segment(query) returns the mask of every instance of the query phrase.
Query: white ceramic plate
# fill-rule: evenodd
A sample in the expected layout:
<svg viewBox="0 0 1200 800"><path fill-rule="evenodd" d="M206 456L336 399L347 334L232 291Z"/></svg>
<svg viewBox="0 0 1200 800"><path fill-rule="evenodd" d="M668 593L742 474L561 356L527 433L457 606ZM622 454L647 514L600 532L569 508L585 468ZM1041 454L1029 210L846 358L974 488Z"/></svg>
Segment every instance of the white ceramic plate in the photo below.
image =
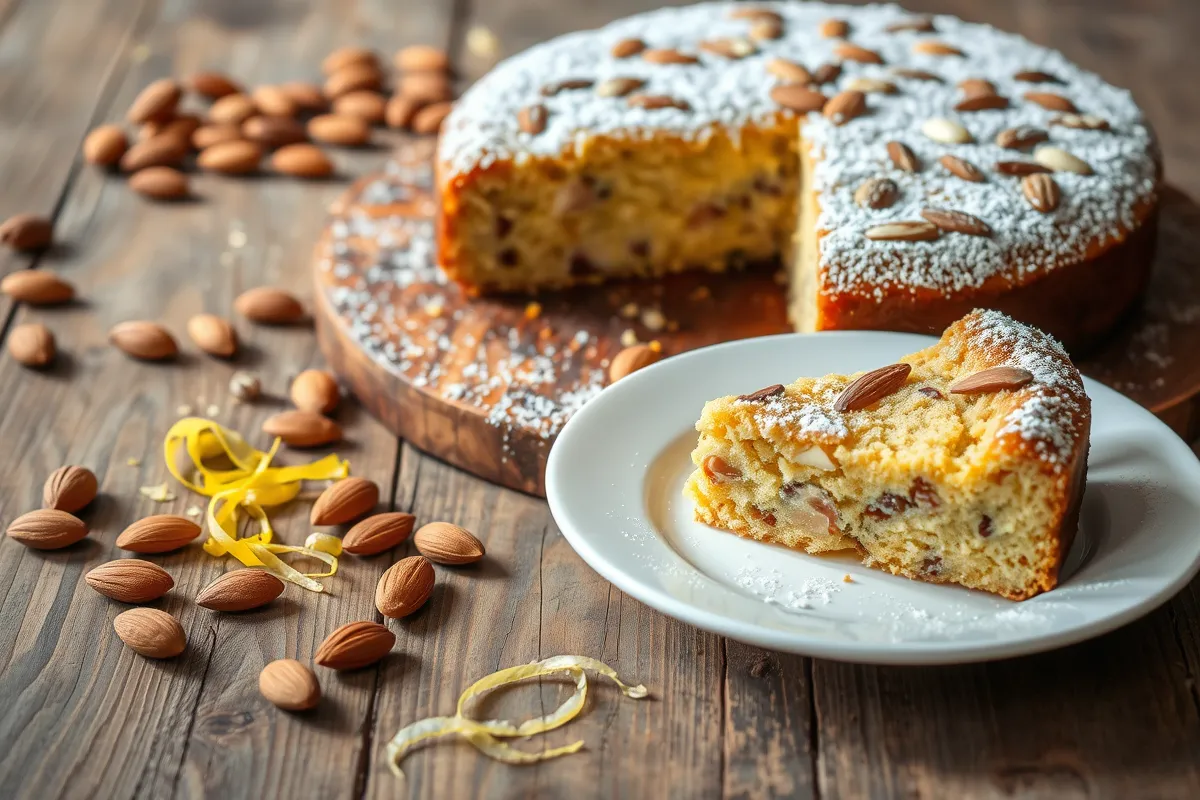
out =
<svg viewBox="0 0 1200 800"><path fill-rule="evenodd" d="M1088 483L1077 536L1057 589L1020 603L963 588L912 581L862 566L850 555L812 556L749 540L696 523L681 488L692 467L689 456L697 437L694 426L705 400L789 382L799 376L872 369L929 345L932 338L874 331L764 337L715 346L674 357L623 379L587 404L562 430L549 456L546 484L551 510L566 538L589 565L626 593L668 615L709 631L768 648L848 661L899 664L955 663L1008 657L1063 646L1109 631L1150 611L1183 587L1200 568L1200 462L1187 446L1149 412L1101 384L1086 381L1094 414Z"/></svg>

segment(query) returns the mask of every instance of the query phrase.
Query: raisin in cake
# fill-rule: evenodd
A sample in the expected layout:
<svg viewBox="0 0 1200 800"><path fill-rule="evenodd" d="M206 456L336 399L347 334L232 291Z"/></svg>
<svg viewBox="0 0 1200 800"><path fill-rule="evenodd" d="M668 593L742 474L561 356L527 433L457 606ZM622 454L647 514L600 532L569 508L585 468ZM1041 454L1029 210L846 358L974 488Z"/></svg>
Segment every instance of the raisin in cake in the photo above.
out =
<svg viewBox="0 0 1200 800"><path fill-rule="evenodd" d="M445 271L473 293L539 290L630 276L655 276L692 268L718 270L762 259L782 258L790 270L791 315L798 330L869 328L937 332L975 307L997 307L1074 345L1087 345L1112 326L1145 287L1153 254L1159 163L1150 129L1130 94L1021 37L947 16L917 17L894 5L853 7L813 3L713 3L655 11L548 41L502 63L465 93L443 127L438 153L439 253Z"/></svg>
<svg viewBox="0 0 1200 800"><path fill-rule="evenodd" d="M868 564L914 579L955 583L1021 600L1053 588L1076 528L1085 479L1091 407L1078 372L1056 340L995 311L976 311L950 326L936 345L904 358L901 363L858 376L829 375L708 402L697 425L701 437L692 457L697 467L684 491L694 501L697 519L740 535L813 553L856 548Z"/></svg>

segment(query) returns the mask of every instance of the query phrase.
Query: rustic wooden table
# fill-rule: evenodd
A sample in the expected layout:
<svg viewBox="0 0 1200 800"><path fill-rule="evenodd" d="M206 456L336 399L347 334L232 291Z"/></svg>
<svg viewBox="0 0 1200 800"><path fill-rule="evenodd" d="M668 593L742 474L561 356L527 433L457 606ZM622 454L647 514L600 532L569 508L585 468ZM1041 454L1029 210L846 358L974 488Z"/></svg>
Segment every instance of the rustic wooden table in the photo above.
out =
<svg viewBox="0 0 1200 800"><path fill-rule="evenodd" d="M588 747L579 755L524 768L494 764L461 743L425 748L406 761L411 796L466 797L1198 797L1200 781L1200 580L1147 618L1094 641L1052 653L986 665L922 669L855 666L766 652L691 629L624 597L585 566L559 534L544 502L470 478L398 441L351 404L339 413L349 441L336 449L384 487L386 502L420 518L459 521L486 541L490 557L476 570L439 570L438 587L425 611L395 624L397 650L375 670L321 675L325 698L318 711L300 716L280 712L258 695L256 677L266 661L289 656L306 660L332 627L375 615L372 592L389 559L346 559L331 596L291 590L264 611L222 616L195 606L194 593L227 567L193 548L157 559L177 580L161 607L181 618L190 639L185 656L159 663L135 656L111 632L118 608L82 583L84 572L118 555L114 537L131 521L151 513L180 513L198 501L184 493L164 506L139 495L138 488L165 481L160 439L185 404L246 432L281 405L289 377L318 361L311 329L238 327L247 347L233 365L190 354L167 366L135 363L104 343L108 327L127 318L158 318L182 336L183 320L202 310L225 314L240 290L270 282L310 295L310 253L328 205L346 184L196 176L197 201L167 206L144 203L118 180L80 164L80 139L95 124L121 119L135 93L152 79L215 66L249 83L316 77L318 60L337 44L366 43L386 53L413 41L448 45L466 79L479 75L491 62L464 45L476 25L496 33L502 53L655 5L651 0L380 0L301 2L284 0L0 0L0 218L25 210L54 214L60 245L38 257L0 254L0 273L45 266L59 270L80 288L80 303L42 312L0 300L0 332L35 318L54 328L64 353L53 371L37 374L0 358L0 528L39 502L43 477L63 463L87 464L100 476L102 496L88 513L91 539L61 552L36 552L7 539L0 544L0 795L30 797L393 797L401 788L383 760L383 745L400 726L420 717L451 711L461 687L494 669L564 652L597 656L653 690L651 702L632 702L601 686L579 722L526 746L552 746L583 737ZM1198 4L1191 0L921 0L915 9L956 13L1022 33L1133 89L1161 133L1169 182L1200 196ZM235 368L255 371L273 396L257 405L233 405L225 387ZM564 690L552 684L496 700L496 712L553 706ZM338 167L350 178L383 164L389 141L382 133L378 149L338 153ZM283 540L298 543L308 532L305 507L279 516Z"/></svg>

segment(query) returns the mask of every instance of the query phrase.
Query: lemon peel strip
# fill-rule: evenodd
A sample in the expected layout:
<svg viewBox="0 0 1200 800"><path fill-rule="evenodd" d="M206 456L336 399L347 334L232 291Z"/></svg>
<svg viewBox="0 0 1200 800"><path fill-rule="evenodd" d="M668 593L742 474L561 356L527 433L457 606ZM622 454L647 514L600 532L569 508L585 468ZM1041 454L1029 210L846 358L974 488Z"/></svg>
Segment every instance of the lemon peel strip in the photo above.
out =
<svg viewBox="0 0 1200 800"><path fill-rule="evenodd" d="M644 685L630 686L621 681L614 670L603 662L583 656L564 655L551 657L538 662L504 669L476 681L463 692L458 701L455 716L426 718L402 728L387 745L386 751L389 767L398 777L404 777L399 763L409 751L422 742L451 735L460 736L489 758L511 764L529 764L577 752L585 744L582 740L560 747L532 753L514 748L498 739L531 736L553 730L573 720L583 708L586 700L589 670L612 680L626 696L636 699L645 698L648 693ZM516 724L505 720L478 720L465 716L467 706L474 699L494 689L533 678L565 671L575 679L576 689L558 708L548 714Z"/></svg>
<svg viewBox="0 0 1200 800"><path fill-rule="evenodd" d="M311 548L272 543L274 532L264 507L285 503L298 495L304 481L337 480L349 474L349 464L334 454L305 465L277 467L270 466L282 442L277 438L269 451L264 453L252 447L237 433L207 419L185 418L173 425L164 439L164 457L170 474L191 491L210 497L206 514L209 537L202 548L213 557L232 556L246 567L260 567L282 579L314 592L323 592L325 587L315 579L334 576L338 568L337 556ZM279 558L279 554L296 554L322 562L329 568L323 572L302 573ZM259 533L241 538L237 537L239 512L258 523ZM205 461L222 455L234 465L235 469L217 469L206 465ZM190 476L182 475L179 461L185 452L194 467Z"/></svg>

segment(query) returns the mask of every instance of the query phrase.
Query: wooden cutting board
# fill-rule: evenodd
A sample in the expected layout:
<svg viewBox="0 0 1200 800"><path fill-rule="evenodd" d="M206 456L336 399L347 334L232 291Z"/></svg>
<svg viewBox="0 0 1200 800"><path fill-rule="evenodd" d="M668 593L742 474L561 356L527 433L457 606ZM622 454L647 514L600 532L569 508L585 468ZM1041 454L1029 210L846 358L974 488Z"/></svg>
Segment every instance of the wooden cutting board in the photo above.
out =
<svg viewBox="0 0 1200 800"><path fill-rule="evenodd" d="M609 360L629 342L657 342L666 356L722 341L791 331L786 318L786 289L769 264L725 275L689 274L654 282L636 281L530 297L470 299L437 268L434 235L433 143L426 140L403 146L384 172L359 181L335 206L315 254L315 314L320 344L329 364L368 409L404 440L484 479L543 496L546 459L554 437L571 414L606 385ZM1101 351L1080 364L1082 370L1153 410L1184 436L1193 435L1198 427L1200 376L1200 269L1192 268L1200 249L1200 206L1170 188L1164 195L1158 263L1146 303Z"/></svg>

